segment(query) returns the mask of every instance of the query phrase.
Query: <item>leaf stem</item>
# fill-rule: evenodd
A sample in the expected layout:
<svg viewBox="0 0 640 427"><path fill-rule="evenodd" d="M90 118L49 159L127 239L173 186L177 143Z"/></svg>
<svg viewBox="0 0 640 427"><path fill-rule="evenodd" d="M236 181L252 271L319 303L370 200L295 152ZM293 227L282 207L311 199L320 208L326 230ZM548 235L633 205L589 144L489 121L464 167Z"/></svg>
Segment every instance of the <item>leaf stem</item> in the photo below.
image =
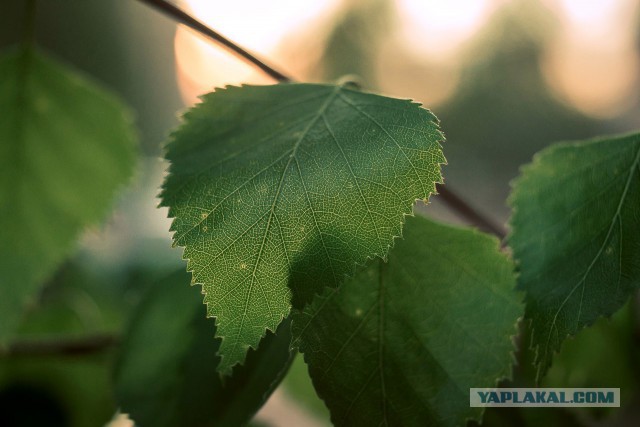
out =
<svg viewBox="0 0 640 427"><path fill-rule="evenodd" d="M0 348L0 358L35 356L80 356L94 354L103 352L113 347L119 342L119 338L112 334L103 333L72 338L65 337L59 338L33 339L23 339L14 342L3 348Z"/></svg>
<svg viewBox="0 0 640 427"><path fill-rule="evenodd" d="M498 237L502 242L506 236L506 231L503 226L500 225L492 219L483 215L465 201L450 188L440 184L436 184L438 193L441 199L454 211L473 225L474 225L483 231L491 233Z"/></svg>
<svg viewBox="0 0 640 427"><path fill-rule="evenodd" d="M186 12L167 1L163 0L137 0L152 6L159 10L172 18L176 21L194 30L207 37L226 48L232 53L254 66L258 68L278 82L284 82L293 81L290 77L268 65L263 61L248 51L212 29Z"/></svg>
<svg viewBox="0 0 640 427"><path fill-rule="evenodd" d="M226 48L233 54L258 68L278 82L293 82L292 78L270 66L237 44L212 29L186 12L165 0L137 0L143 3L153 6L178 22L183 24L207 37ZM472 224L484 231L495 234L502 242L506 235L505 229L490 218L486 217L480 213L449 188L438 184L438 191L441 198L448 207Z"/></svg>

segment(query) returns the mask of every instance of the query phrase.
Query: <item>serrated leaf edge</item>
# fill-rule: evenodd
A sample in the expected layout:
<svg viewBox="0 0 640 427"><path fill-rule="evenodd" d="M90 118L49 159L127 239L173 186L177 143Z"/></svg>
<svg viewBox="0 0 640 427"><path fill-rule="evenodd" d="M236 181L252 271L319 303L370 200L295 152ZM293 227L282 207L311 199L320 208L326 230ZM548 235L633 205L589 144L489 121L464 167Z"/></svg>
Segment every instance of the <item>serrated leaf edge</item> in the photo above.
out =
<svg viewBox="0 0 640 427"><path fill-rule="evenodd" d="M353 277L357 268L365 265L370 260L379 258L386 262L386 256L394 245L397 238L402 238L402 233L407 216L414 217L413 207L416 201L422 200L427 205L431 196L437 194L436 184L444 184L444 179L442 175L442 166L448 165L443 153L443 162L438 162L440 179L432 184L432 189L422 198L416 198L409 208L408 212L403 212L400 222L400 234L390 236L390 240L385 249L385 254L375 253L367 256L361 261L355 261L351 270L348 274L344 274L340 285L348 278ZM207 99L220 92L259 86L242 83L240 86L232 85L216 88L211 92L198 96L200 102L183 112L180 116L181 124L170 133L163 151L163 158L167 158L167 153L176 136L188 125L188 121L195 109L201 107ZM167 179L172 173L173 164L170 163L158 196L160 200L158 208L165 207L169 210L166 218L173 219L170 229L173 248L178 246L183 248L181 256L182 260L187 261L186 271L191 274L191 286L200 285L201 289L200 293L206 297L203 283L198 282L194 277L190 259L184 255L186 247L176 243L174 226L176 217L171 206L164 204L163 197L166 190ZM442 154L442 145L446 139L439 125L440 121L429 109L423 107L422 103L409 99L399 99L428 112L431 115L440 139L435 141ZM292 305L288 304L288 315L281 315L275 328L265 327L257 345L264 339L268 331L273 333L282 322L291 312ZM235 365L243 365L246 359L246 352L244 358L240 361L230 366L224 368L220 373L224 376L230 376ZM209 303L202 299L207 308L207 318L215 318L216 332L218 329L219 321L217 316L210 314ZM342 91L353 91L341 86L323 84L327 87L334 87ZM220 361L219 366L223 365L224 356L219 353ZM224 341L225 336L216 334L215 338ZM277 85L297 85L301 83L280 83ZM258 350L253 345L249 344L249 349ZM315 293L316 298L321 291Z"/></svg>
<svg viewBox="0 0 640 427"><path fill-rule="evenodd" d="M535 153L530 162L521 166L517 177L510 181L509 185L511 190L506 202L511 209L511 214L508 221L509 231L505 241L509 244L519 228L513 223L518 214L517 203L518 197L517 186L526 179L526 174L534 170L548 158L560 150L571 148L579 148L618 139L637 137L636 143L640 145L640 134L636 132L630 132L614 135L597 137L584 140L566 141L555 143ZM528 316L528 293L526 289L518 289L524 293L523 301L525 308L524 319L528 321L531 329L531 336L526 349L533 352L534 356L533 364L536 369L536 384L539 384L553 364L553 360L561 351L567 339L575 337L582 331L590 327L602 317L610 321L612 316L620 310L629 300L631 296L615 311L610 314L599 315L591 322L585 323L575 334L567 333L562 339L559 346L550 350L548 362L544 363L541 359L540 344L535 345L535 337L538 332L533 325L533 318ZM520 262L513 251L514 263L516 270L517 289L519 286L519 270Z"/></svg>

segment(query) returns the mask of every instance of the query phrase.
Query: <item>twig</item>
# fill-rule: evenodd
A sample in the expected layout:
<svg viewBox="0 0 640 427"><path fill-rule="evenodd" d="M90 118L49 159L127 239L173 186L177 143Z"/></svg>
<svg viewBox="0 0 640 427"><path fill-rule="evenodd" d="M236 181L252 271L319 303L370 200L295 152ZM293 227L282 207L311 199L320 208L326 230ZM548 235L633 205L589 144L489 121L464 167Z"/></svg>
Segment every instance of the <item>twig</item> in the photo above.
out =
<svg viewBox="0 0 640 427"><path fill-rule="evenodd" d="M502 242L506 236L506 230L500 225L495 222L490 218L484 216L472 207L447 186L441 184L437 184L437 190L441 199L453 210L472 224L476 226L483 231L491 233L497 236Z"/></svg>
<svg viewBox="0 0 640 427"><path fill-rule="evenodd" d="M282 82L294 81L290 77L268 65L232 41L218 33L179 8L165 0L137 0L139 1L154 6L177 21L204 35L225 47L232 53L258 68L277 81ZM438 185L438 191L443 202L450 208L468 221L482 230L495 234L500 240L504 240L506 234L505 230L494 221L482 215L459 196L450 189L442 185Z"/></svg>
<svg viewBox="0 0 640 427"><path fill-rule="evenodd" d="M0 358L32 356L38 357L43 356L79 356L100 353L116 345L119 341L118 337L112 334L98 334L81 337L73 338L66 337L62 338L24 339L13 342L7 348L0 347Z"/></svg>
<svg viewBox="0 0 640 427"><path fill-rule="evenodd" d="M258 68L277 81L282 82L293 81L290 77L268 65L257 57L212 29L186 12L167 1L163 0L137 0L143 3L150 5L168 15L178 22L200 33L226 48L232 53Z"/></svg>

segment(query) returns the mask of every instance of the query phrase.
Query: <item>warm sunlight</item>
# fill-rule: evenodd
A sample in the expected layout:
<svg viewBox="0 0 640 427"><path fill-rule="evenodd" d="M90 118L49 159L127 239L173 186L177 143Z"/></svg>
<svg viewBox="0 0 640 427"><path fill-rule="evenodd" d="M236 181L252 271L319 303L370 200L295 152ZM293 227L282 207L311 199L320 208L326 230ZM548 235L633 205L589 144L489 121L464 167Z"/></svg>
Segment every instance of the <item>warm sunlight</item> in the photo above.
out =
<svg viewBox="0 0 640 427"><path fill-rule="evenodd" d="M279 49L286 37L326 18L340 5L341 0L316 1L274 0L267 2L259 0L236 0L232 2L214 2L207 0L183 0L182 6L193 12L195 16L217 31L263 57L268 62L277 63L283 53ZM181 25L176 32L175 45L178 80L183 98L187 104L195 102L198 95L211 90L215 86L246 83L268 83L272 81L234 57L224 50L190 31ZM282 67L289 70L296 67ZM244 13L249 9L252 13Z"/></svg>
<svg viewBox="0 0 640 427"><path fill-rule="evenodd" d="M637 11L637 2L633 0L594 0L590 1L570 0L557 0L547 2L560 18L562 25L562 32L548 46L542 65L547 81L561 99L583 112L595 117L612 117L624 110L633 100L633 94L638 82L639 67L637 54L634 47L635 42L632 29Z"/></svg>
<svg viewBox="0 0 640 427"><path fill-rule="evenodd" d="M624 0L563 0L557 0L556 2L564 17L570 25L573 25L587 32L595 32L608 26L607 23L616 17L616 12L620 5L628 2ZM585 30L590 29L590 31Z"/></svg>
<svg viewBox="0 0 640 427"><path fill-rule="evenodd" d="M632 90L637 83L638 59L634 50L632 29L636 2L632 0L545 0L550 12L557 16L561 25L559 33L550 39L541 65L547 82L559 98L585 113L599 117L613 116L628 106ZM454 93L459 72L459 57L465 43L473 38L503 2L499 0L452 0L444 2L428 0L399 0L395 3L396 35L388 39L379 51L378 76L403 75L403 70L414 69L421 63L440 83L425 95L425 100L433 105L444 101ZM256 0L239 0L232 2L213 2L206 0L183 0L182 5L215 29L275 64L281 61L285 70L297 70L305 60L306 50L293 54L282 47L295 45L297 38L331 16L346 4L343 0L307 1L278 0L267 2ZM183 27L178 27L175 39L176 60L179 87L186 104L195 102L198 95L220 85L248 83L265 84L271 80L222 49ZM384 90L402 96L416 88L415 79L382 78L378 81ZM318 44L322 39L313 33Z"/></svg>
<svg viewBox="0 0 640 427"><path fill-rule="evenodd" d="M446 60L456 53L461 44L473 36L487 20L495 8L496 2L492 0L451 0L447 1L427 0L398 0L397 5L400 23L399 21L398 27L405 46L420 56L428 56L432 59Z"/></svg>
<svg viewBox="0 0 640 427"><path fill-rule="evenodd" d="M417 99L432 107L442 104L455 93L458 86L462 64L460 60L460 55L466 43L473 38L489 19L499 3L495 0L455 0L446 2L429 0L401 0L395 3L396 7L395 31L394 36L386 39L378 53L376 68L380 88L387 93L399 96Z"/></svg>

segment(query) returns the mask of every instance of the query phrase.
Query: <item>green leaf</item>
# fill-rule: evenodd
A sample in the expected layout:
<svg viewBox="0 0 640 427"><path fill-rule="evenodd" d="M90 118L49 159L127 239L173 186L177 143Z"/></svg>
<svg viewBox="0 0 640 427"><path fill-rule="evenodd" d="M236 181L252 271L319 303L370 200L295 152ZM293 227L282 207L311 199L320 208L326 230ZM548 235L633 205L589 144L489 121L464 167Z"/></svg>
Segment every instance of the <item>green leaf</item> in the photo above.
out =
<svg viewBox="0 0 640 427"><path fill-rule="evenodd" d="M23 309L34 297L41 284L71 251L75 240L84 227L104 217L111 203L115 190L123 185L131 175L135 160L134 139L130 118L123 105L111 95L52 60L33 50L15 50L0 56L0 179L0 227L4 244L0 245L0 343L7 340L19 323Z"/></svg>
<svg viewBox="0 0 640 427"><path fill-rule="evenodd" d="M283 321L276 334L270 333L261 341L257 351L249 351L245 365L236 367L231 376L223 381L216 369L220 359L216 354L221 340L214 339L215 329L214 320L206 317L206 311L197 288L188 286L189 280L187 273L179 272L156 284L142 303L123 342L123 348L116 367L116 393L122 412L128 413L138 425L163 427L182 426L238 426L247 423L276 387L286 372L295 353L289 351L291 339L289 320Z"/></svg>
<svg viewBox="0 0 640 427"><path fill-rule="evenodd" d="M538 379L544 375L551 363L552 357L566 337L593 323L599 316L609 316L622 307L632 292L638 288L640 281L640 137L636 134L590 141L557 145L544 150L535 156L533 163L523 168L522 175L515 183L510 202L514 213L511 221L512 231L509 241L520 271L518 288L526 291L526 317L532 320L532 347L537 350Z"/></svg>
<svg viewBox="0 0 640 427"><path fill-rule="evenodd" d="M290 311L291 304L302 306L325 286L337 286L354 271L356 262L363 263L368 257L385 256L395 236L400 236L405 213L409 215L415 198L426 198L435 191L435 182L441 181L440 164L445 162L439 143L443 138L433 114L413 102L354 91L340 86L305 84L283 84L274 86L229 87L204 96L203 102L185 114L185 124L174 134L166 155L172 164L162 192L162 205L170 207L169 216L173 218L174 244L185 247L184 256L193 275L193 283L202 284L209 316L216 316L221 345L221 371L226 374L234 364L242 362L249 347L255 347L266 328L273 330Z"/></svg>
<svg viewBox="0 0 640 427"><path fill-rule="evenodd" d="M293 339L303 353L316 389L330 409L333 423L338 426L360 425L447 426L462 425L468 417L479 417L481 409L469 407L469 387L493 387L499 378L509 374L513 350L510 336L515 333L515 324L522 311L514 289L515 282L511 262L500 252L497 240L474 230L459 229L434 223L424 218L416 217L407 220L404 240L399 241L389 255L389 262L374 261L338 290L330 289L301 312L293 312Z"/></svg>

